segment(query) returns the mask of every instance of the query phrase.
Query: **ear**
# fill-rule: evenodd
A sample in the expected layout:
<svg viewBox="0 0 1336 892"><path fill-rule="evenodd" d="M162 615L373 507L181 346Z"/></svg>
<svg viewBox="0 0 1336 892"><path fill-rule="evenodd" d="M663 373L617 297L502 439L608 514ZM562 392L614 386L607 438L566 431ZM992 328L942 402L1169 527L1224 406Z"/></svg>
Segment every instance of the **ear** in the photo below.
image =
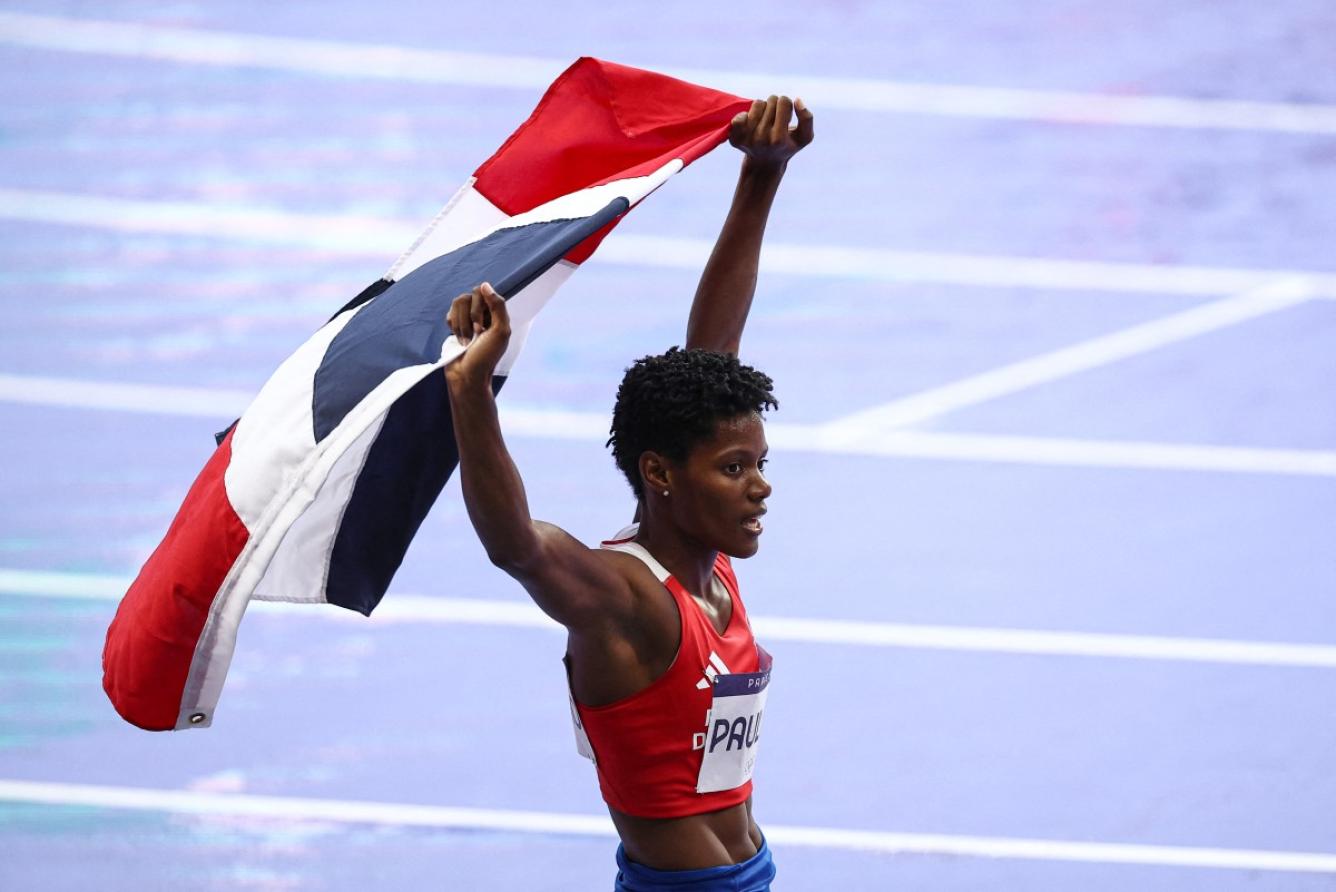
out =
<svg viewBox="0 0 1336 892"><path fill-rule="evenodd" d="M672 484L670 477L669 464L665 458L653 451L645 451L640 456L638 465L643 487L646 493L661 493L665 490L671 490Z"/></svg>

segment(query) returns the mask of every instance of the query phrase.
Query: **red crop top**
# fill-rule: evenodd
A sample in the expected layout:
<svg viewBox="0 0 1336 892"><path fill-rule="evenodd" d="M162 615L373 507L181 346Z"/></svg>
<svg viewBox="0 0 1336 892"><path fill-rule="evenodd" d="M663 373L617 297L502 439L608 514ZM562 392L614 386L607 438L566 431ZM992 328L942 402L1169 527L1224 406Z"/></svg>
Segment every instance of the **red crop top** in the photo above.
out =
<svg viewBox="0 0 1336 892"><path fill-rule="evenodd" d="M769 662L755 642L728 557L719 553L713 570L732 598L732 615L722 637L686 590L634 540L634 526L602 546L635 554L658 576L674 599L681 619L681 644L672 665L645 689L606 706L589 707L571 700L579 751L595 761L603 799L613 808L630 815L652 818L675 818L723 809L745 801L752 792L751 772L764 699L736 698L732 702L746 701L751 714L740 717L719 708L715 680L727 677L731 689L768 685ZM720 775L716 763L701 771L706 752L717 763L716 749L731 760L746 759L745 768L734 767ZM711 715L718 717L719 732L712 736L707 721Z"/></svg>

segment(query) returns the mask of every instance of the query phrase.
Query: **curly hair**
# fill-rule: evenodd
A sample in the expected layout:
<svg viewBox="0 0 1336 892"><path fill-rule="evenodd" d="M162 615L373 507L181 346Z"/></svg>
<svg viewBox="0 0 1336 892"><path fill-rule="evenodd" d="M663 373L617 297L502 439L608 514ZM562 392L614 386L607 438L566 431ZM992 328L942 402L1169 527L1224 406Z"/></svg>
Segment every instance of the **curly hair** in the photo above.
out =
<svg viewBox="0 0 1336 892"><path fill-rule="evenodd" d="M717 423L746 413L778 408L771 377L739 362L735 355L704 350L671 348L664 354L643 357L627 369L618 390L608 442L616 463L626 477L638 500L644 496L638 465L641 454L649 449L678 462L685 461L691 448L714 434Z"/></svg>

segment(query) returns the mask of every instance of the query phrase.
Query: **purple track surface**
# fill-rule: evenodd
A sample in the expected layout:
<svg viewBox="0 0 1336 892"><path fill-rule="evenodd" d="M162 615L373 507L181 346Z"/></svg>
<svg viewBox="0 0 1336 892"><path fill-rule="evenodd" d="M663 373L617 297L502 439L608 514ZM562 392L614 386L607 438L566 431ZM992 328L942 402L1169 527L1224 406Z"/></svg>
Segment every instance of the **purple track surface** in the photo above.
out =
<svg viewBox="0 0 1336 892"><path fill-rule="evenodd" d="M1336 211L1336 16L1326 0L1152 2L599 4L64 3L29 0L0 8L0 787L0 890L611 889L614 840L561 817L602 815L592 769L574 754L556 630L493 622L359 620L331 608L248 614L215 725L207 731L149 735L119 721L99 690L101 642L118 590L157 542L231 412L313 328L387 268L402 244L375 228L413 233L528 112L541 90L507 81L529 56L562 64L584 53L644 67L772 75L776 92L815 76L866 81L811 86L818 140L791 165L767 238L785 251L766 262L743 356L777 379L771 511L760 556L738 568L754 616L808 620L779 641L754 813L773 833L780 890L1317 890L1336 886ZM625 364L680 341L696 270L656 259L653 238L713 240L730 196L738 156L724 147L653 195L614 236L645 256L594 257L541 318L501 402L522 410L606 414ZM630 500L598 436L528 429L510 437L535 513L594 541L628 520ZM940 95L918 113L874 107L891 83L964 86L975 101L997 87L1131 98L1176 97L1167 127L944 113ZM484 559L452 483L422 530L390 594L522 604L525 594ZM968 379L996 388L922 413L852 454L801 446L802 432ZM455 80L315 65L317 40L480 54ZM1162 320L1275 283L1297 285L1305 299L1226 323L1179 330ZM280 64L205 61L213 32L294 39ZM187 29L166 58L136 31L74 42L88 21ZM200 389L201 402L125 407L103 383ZM1002 369L1068 348L1076 363L1025 381ZM1244 100L1225 129L1189 121L1197 100ZM321 227L342 216L366 219L369 244L322 240ZM452 827L414 825L410 806L471 809ZM1099 654L1101 634L1164 647L1160 656ZM340 820L325 802L383 803L380 819ZM240 814L204 794L267 798L268 814ZM1300 126L1268 130L1258 109L1297 105ZM1052 282L1020 281L999 258L1032 258ZM1186 658L1201 638L1238 644L1212 661ZM1099 276L1073 284L1063 261L1106 262ZM487 823L552 812L557 823L527 830ZM1129 331L1123 356L1101 356L1098 338ZM1212 849L1204 864L1165 864L1186 849ZM293 232L247 223L275 213ZM826 620L846 621L832 640L817 640ZM853 643L898 630L910 641ZM134 808L135 789L165 795Z"/></svg>

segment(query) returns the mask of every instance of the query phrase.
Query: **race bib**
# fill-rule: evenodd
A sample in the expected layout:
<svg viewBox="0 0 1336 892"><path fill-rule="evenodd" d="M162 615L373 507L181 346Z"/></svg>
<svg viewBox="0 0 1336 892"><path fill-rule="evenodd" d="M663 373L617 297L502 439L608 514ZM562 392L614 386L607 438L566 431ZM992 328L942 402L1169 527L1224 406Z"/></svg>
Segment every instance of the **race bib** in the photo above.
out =
<svg viewBox="0 0 1336 892"><path fill-rule="evenodd" d="M593 748L578 711L573 695L568 689L568 698L578 754L597 764L597 760Z"/></svg>
<svg viewBox="0 0 1336 892"><path fill-rule="evenodd" d="M770 655L758 645L761 669L755 673L722 674L715 677L712 705L707 713L706 730L695 735L694 748L704 751L696 789L698 793L709 793L735 789L751 779L754 770L772 663Z"/></svg>

